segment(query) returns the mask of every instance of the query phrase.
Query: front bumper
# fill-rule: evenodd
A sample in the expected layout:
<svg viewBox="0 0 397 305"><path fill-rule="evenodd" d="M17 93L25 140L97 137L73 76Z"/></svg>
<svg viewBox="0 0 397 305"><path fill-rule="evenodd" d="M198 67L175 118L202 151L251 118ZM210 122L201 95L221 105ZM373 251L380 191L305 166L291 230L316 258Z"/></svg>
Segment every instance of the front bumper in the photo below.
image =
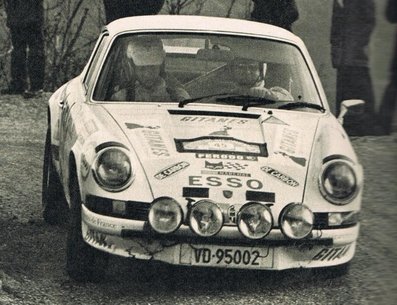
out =
<svg viewBox="0 0 397 305"><path fill-rule="evenodd" d="M148 260L156 260L177 265L186 265L254 269L278 270L303 267L307 268L331 266L342 264L351 260L354 255L359 229L359 225L347 228L320 230L313 230L312 238L299 241L287 240L279 229L273 229L264 240L256 241L248 240L241 235L236 227L224 227L216 236L209 238L199 238L193 234L187 226L183 226L176 232L171 235L162 236L151 234L144 221L115 218L94 213L82 205L82 232L84 240L91 246L103 251L120 256Z"/></svg>

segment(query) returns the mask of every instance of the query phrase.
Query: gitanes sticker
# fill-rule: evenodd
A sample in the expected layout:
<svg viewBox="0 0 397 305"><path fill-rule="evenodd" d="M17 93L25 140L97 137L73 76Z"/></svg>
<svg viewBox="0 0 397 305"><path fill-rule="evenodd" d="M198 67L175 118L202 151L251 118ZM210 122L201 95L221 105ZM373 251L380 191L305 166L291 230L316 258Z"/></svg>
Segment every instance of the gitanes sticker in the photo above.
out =
<svg viewBox="0 0 397 305"><path fill-rule="evenodd" d="M159 172L154 176L155 178L161 180L168 177L173 175L189 166L190 164L187 162L183 161L178 163L177 163L166 168L165 168Z"/></svg>
<svg viewBox="0 0 397 305"><path fill-rule="evenodd" d="M270 175L276 178L290 186L295 187L299 186L299 184L297 181L290 177L268 166L264 166L260 168L262 169L261 170Z"/></svg>

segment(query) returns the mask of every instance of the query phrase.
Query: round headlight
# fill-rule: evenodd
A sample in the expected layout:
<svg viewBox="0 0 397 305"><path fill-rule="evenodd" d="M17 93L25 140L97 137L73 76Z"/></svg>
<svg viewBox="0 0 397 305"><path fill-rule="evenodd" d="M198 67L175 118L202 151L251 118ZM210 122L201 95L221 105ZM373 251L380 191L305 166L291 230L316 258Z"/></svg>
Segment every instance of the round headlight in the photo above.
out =
<svg viewBox="0 0 397 305"><path fill-rule="evenodd" d="M94 171L96 179L99 185L105 189L111 191L118 191L124 189L132 180L132 168L131 164L130 159L126 152L119 148L112 147L101 150L97 158L95 164Z"/></svg>
<svg viewBox="0 0 397 305"><path fill-rule="evenodd" d="M211 201L207 200L201 200L194 204L190 211L190 215L189 219L191 228L194 232L200 236L212 236L218 233L221 229L223 225L223 215L221 210L218 205Z"/></svg>
<svg viewBox="0 0 397 305"><path fill-rule="evenodd" d="M347 204L354 198L357 193L357 180L355 172L351 165L345 161L340 160L332 162L325 165L320 178L320 188L323 195L326 199L333 203L338 204Z"/></svg>
<svg viewBox="0 0 397 305"><path fill-rule="evenodd" d="M285 207L281 213L280 220L281 229L284 234L288 237L292 239L300 239L304 238L310 234L312 230L314 221L314 216L312 212L309 208L302 204L296 203L292 203Z"/></svg>
<svg viewBox="0 0 397 305"><path fill-rule="evenodd" d="M148 217L150 226L158 233L171 233L177 230L182 223L183 217L182 210L178 202L171 198L167 197L163 197L155 200L150 208Z"/></svg>
<svg viewBox="0 0 397 305"><path fill-rule="evenodd" d="M252 239L259 239L265 237L269 233L271 229L273 224L273 220L270 208L265 205L258 203L248 203L241 208L237 218L237 224L240 231L245 237Z"/></svg>

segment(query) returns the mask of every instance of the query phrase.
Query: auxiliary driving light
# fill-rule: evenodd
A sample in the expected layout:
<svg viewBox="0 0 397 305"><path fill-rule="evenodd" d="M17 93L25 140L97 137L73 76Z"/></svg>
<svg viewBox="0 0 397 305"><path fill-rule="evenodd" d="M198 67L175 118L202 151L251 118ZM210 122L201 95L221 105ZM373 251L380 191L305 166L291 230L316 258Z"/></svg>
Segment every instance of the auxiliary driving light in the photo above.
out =
<svg viewBox="0 0 397 305"><path fill-rule="evenodd" d="M240 231L245 237L252 239L259 239L265 237L269 233L271 229L273 224L273 220L271 212L269 207L259 203L251 202L246 204L241 208L237 218L237 224Z"/></svg>
<svg viewBox="0 0 397 305"><path fill-rule="evenodd" d="M292 239L300 239L304 238L310 234L312 230L314 221L314 216L312 212L309 208L302 204L298 203L292 203L287 206L284 209L281 213L280 222L282 232L288 237Z"/></svg>
<svg viewBox="0 0 397 305"><path fill-rule="evenodd" d="M149 213L148 217L150 226L158 233L171 233L177 230L182 223L183 215L182 210L180 206L177 201L171 198L167 197L157 198L152 204Z"/></svg>
<svg viewBox="0 0 397 305"><path fill-rule="evenodd" d="M217 204L211 201L207 200L201 200L194 204L190 211L190 215L189 219L191 228L194 232L200 236L212 236L218 233L221 229L223 225L223 215L221 210Z"/></svg>

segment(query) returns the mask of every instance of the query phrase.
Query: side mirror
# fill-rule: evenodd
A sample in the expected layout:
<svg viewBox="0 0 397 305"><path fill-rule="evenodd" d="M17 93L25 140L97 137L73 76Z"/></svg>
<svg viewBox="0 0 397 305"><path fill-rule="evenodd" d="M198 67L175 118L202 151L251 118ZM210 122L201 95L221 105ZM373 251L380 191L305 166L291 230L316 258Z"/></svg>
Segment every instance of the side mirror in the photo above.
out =
<svg viewBox="0 0 397 305"><path fill-rule="evenodd" d="M341 104L338 118L337 118L340 124L343 125L345 115L349 112L352 115L357 115L362 114L362 113L364 109L365 101L360 99L351 99L347 100L343 100Z"/></svg>

